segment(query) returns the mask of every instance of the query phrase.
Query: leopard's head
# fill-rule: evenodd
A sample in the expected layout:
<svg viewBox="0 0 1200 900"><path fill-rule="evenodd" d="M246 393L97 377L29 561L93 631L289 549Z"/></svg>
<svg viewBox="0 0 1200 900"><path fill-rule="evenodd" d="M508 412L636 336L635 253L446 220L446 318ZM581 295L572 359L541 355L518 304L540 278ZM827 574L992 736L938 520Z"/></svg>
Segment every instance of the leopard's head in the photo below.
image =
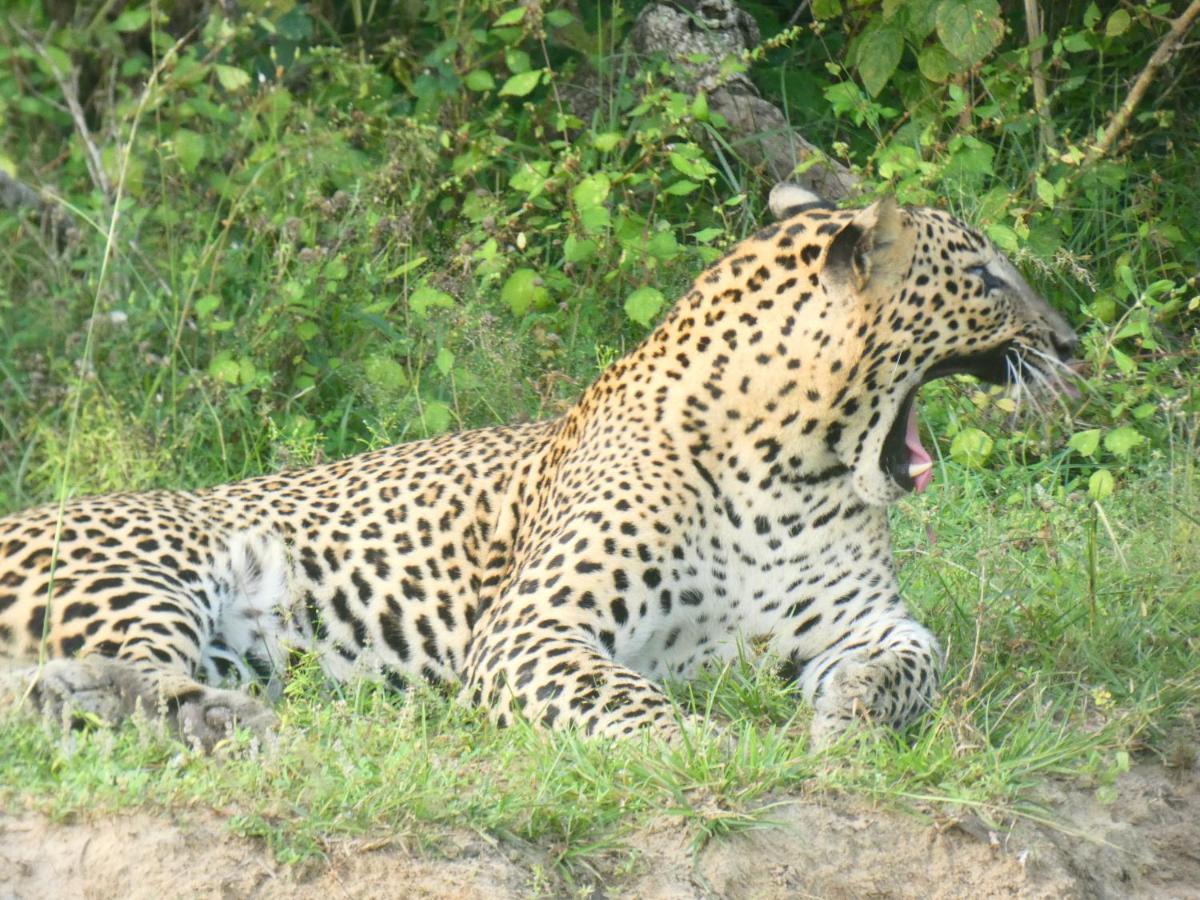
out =
<svg viewBox="0 0 1200 900"><path fill-rule="evenodd" d="M1016 392L1073 393L1071 361L1079 340L1064 318L1033 290L1009 260L986 238L941 210L899 207L887 197L855 213L843 213L825 228L832 233L818 262L820 281L826 292L847 306L847 321L856 334L859 359L848 385L854 411L847 416L836 452L850 470L854 487L864 502L883 505L912 490L923 491L932 478L932 459L918 437L916 399L921 385L955 373L969 373L988 383L1006 385ZM792 188L772 195L772 208L786 216L820 202L805 190Z"/></svg>

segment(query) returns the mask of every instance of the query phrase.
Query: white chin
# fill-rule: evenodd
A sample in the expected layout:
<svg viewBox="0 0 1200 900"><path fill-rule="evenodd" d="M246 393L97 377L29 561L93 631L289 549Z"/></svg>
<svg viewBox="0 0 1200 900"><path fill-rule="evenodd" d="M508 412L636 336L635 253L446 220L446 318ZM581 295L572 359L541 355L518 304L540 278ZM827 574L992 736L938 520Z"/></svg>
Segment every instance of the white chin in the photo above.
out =
<svg viewBox="0 0 1200 900"><path fill-rule="evenodd" d="M877 461L872 464L864 464L857 468L852 477L852 483L857 494L864 503L871 506L885 506L895 502L908 493L880 468Z"/></svg>

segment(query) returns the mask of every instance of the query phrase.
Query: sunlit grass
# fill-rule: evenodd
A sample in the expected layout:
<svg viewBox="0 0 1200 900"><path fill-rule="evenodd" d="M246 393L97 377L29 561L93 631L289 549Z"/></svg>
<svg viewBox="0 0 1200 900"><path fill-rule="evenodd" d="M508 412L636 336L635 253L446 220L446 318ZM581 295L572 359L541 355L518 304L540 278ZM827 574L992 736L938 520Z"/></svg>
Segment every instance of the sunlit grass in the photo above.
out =
<svg viewBox="0 0 1200 900"><path fill-rule="evenodd" d="M784 795L834 791L911 808L969 808L987 820L1047 815L1037 804L1037 786L1050 775L1109 781L1139 752L1166 753L1173 728L1200 699L1197 659L1200 605L1191 565L1200 555L1200 529L1186 527L1187 517L1162 515L1159 491L1174 489L1186 515L1196 514L1195 495L1166 473L1146 475L1109 500L1108 514L1119 523L1126 566L1109 549L1095 585L1100 602L1093 617L1087 602L1086 544L1091 516L1086 503L988 505L962 497L992 490L991 478L951 468L952 477L927 496L905 503L897 517L899 554L908 596L919 615L944 639L948 654L945 690L935 711L903 735L869 729L820 754L807 747L808 711L770 668L739 662L672 690L692 711L711 711L717 728L670 749L648 738L616 743L538 731L523 725L499 731L446 694L417 684L402 695L365 684L329 685L311 664L295 672L281 706L279 742L260 749L238 740L209 757L195 753L150 724L69 733L19 717L0 722L0 759L5 760L0 799L62 816L135 808L204 808L227 818L234 832L263 837L281 861L320 855L329 840L364 835L394 834L436 852L440 833L463 828L541 847L567 873L627 852L630 830L659 815L684 822L697 845L733 831L770 824L772 801ZM1041 521L1053 523L1055 541L1035 540ZM1017 559L1000 548L1025 541ZM927 524L936 529L936 544L928 545Z"/></svg>

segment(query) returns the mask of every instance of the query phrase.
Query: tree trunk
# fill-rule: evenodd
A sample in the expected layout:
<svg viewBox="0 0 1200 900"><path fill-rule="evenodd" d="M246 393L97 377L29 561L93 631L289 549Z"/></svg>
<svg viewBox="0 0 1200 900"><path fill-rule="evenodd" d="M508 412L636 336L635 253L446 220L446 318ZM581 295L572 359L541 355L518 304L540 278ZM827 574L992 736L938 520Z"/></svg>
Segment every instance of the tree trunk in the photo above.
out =
<svg viewBox="0 0 1200 900"><path fill-rule="evenodd" d="M742 74L721 75L722 61L754 48L761 41L756 21L731 0L679 0L678 4L650 3L639 15L628 38L630 47L638 55L664 55L674 64L679 89L689 92L706 91L710 111L719 113L730 125L724 134L736 153L751 166L762 167L775 182L788 181L807 187L828 200L837 200L859 191L860 181L849 169L825 155L792 127L783 111L761 97L751 80ZM816 156L818 160L802 173L795 174L796 167Z"/></svg>

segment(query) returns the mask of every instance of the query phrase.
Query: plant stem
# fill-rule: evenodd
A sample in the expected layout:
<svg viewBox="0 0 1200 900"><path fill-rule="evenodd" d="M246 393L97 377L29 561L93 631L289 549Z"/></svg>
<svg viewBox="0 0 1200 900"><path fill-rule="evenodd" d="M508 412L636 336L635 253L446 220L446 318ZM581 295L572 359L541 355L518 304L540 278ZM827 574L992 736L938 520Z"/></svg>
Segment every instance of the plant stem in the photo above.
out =
<svg viewBox="0 0 1200 900"><path fill-rule="evenodd" d="M1054 145L1054 135L1048 103L1045 78L1042 68L1043 64L1043 49L1039 46L1033 46L1042 35L1040 11L1036 0L1024 0L1027 36L1030 44L1030 65L1035 111L1039 119L1040 133L1044 149L1051 149Z"/></svg>

